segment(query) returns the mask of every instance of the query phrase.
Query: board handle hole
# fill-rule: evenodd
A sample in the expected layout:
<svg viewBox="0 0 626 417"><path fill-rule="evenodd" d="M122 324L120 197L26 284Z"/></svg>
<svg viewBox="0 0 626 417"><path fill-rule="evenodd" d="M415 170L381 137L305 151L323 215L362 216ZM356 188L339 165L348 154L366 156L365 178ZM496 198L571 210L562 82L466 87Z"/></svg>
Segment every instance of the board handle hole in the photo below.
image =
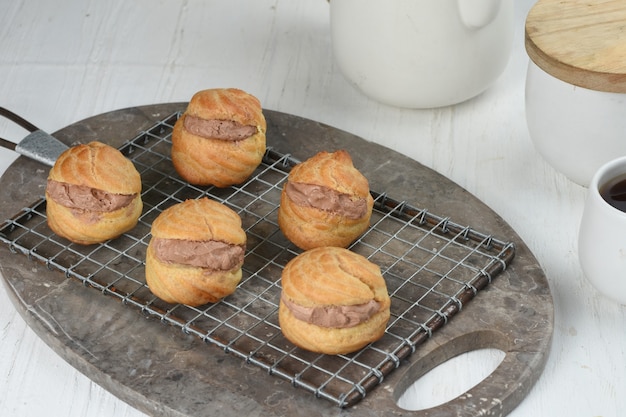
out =
<svg viewBox="0 0 626 417"><path fill-rule="evenodd" d="M505 357L505 352L495 348L484 348L462 353L444 362L426 373L406 388L397 401L397 405L404 410L415 411L424 410L444 404L469 390L478 384L488 376L498 367Z"/></svg>

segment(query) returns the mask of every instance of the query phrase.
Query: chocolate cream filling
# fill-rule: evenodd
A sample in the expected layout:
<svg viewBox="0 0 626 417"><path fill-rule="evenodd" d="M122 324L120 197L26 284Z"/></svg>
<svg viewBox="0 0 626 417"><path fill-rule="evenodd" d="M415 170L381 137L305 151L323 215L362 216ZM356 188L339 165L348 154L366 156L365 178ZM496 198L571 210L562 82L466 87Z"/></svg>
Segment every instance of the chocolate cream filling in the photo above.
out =
<svg viewBox="0 0 626 417"><path fill-rule="evenodd" d="M367 201L363 198L355 198L347 194L337 192L337 191L327 187L318 185L294 182L288 181L286 187L286 195L296 204L302 206L315 208L329 212L352 219L359 219L367 214Z"/></svg>
<svg viewBox="0 0 626 417"><path fill-rule="evenodd" d="M127 206L136 198L137 194L116 194L85 186L60 182L52 180L48 180L47 185L47 192L51 198L59 204L71 209L100 212L112 212Z"/></svg>
<svg viewBox="0 0 626 417"><path fill-rule="evenodd" d="M198 117L186 115L184 119L183 125L186 130L192 134L206 138L232 141L243 140L257 133L257 126L244 125L234 121L228 120L206 120Z"/></svg>
<svg viewBox="0 0 626 417"><path fill-rule="evenodd" d="M347 328L354 327L369 320L374 315L380 311L380 305L377 301L373 300L363 304L346 306L334 306L304 307L287 299L284 295L281 295L281 300L294 316L296 318L307 323L328 328Z"/></svg>
<svg viewBox="0 0 626 417"><path fill-rule="evenodd" d="M243 264L245 248L243 246L230 244L224 242L211 240L205 241L196 241L177 239L153 238L152 242L157 258L166 263L172 263L181 264L213 270L228 271Z"/></svg>

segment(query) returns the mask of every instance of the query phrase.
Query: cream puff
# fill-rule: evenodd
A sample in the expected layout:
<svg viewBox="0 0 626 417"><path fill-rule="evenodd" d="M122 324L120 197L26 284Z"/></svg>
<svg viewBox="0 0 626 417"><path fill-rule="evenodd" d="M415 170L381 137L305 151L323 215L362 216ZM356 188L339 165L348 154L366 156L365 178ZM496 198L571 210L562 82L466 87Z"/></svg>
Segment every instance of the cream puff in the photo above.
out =
<svg viewBox="0 0 626 417"><path fill-rule="evenodd" d="M195 200L187 200L167 208L154 220L151 229L151 237L147 249L145 267L146 283L153 294L168 303L178 303L196 306L218 301L234 292L242 277L242 266L244 261L246 238L239 215L235 211L220 203L205 197Z"/></svg>
<svg viewBox="0 0 626 417"><path fill-rule="evenodd" d="M362 256L347 249L335 247L322 247L305 251L288 262L282 273L281 280L282 289L279 306L279 324L285 337L298 347L314 352L334 355L353 352L383 337L390 315L390 298L388 294L386 284L379 267Z"/></svg>
<svg viewBox="0 0 626 417"><path fill-rule="evenodd" d="M343 150L333 152L321 152L294 167L290 172L282 190L278 215L278 224L284 235L297 246L304 250L326 246L346 247L355 240L368 229L373 208L373 198L370 193L368 180L355 168L348 152Z"/></svg>
<svg viewBox="0 0 626 417"><path fill-rule="evenodd" d="M251 175L261 162L266 150L266 123L259 100L255 97L241 90L240 89L210 89L197 92L191 99L185 111L175 124L172 134L172 143L171 158L176 171L186 181L195 185L214 185L218 187L224 187L244 182Z"/></svg>
<svg viewBox="0 0 626 417"><path fill-rule="evenodd" d="M95 141L90 143L76 145L63 152L56 161L49 173L45 192L47 221L50 228L58 235L78 244L89 244L100 243L118 236L130 230L135 226L142 211L141 189L142 185L140 175L131 161L118 150L108 145Z"/></svg>

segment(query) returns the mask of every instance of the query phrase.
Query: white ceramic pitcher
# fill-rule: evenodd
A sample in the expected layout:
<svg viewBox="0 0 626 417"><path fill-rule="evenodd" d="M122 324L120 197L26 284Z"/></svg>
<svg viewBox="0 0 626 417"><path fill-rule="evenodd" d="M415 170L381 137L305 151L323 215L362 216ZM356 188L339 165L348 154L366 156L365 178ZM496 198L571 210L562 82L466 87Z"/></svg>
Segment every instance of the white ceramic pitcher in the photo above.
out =
<svg viewBox="0 0 626 417"><path fill-rule="evenodd" d="M334 57L343 74L368 96L390 105L412 108L432 108L459 103L482 93L500 76L508 62L512 45L514 27L513 0L330 0L330 24Z"/></svg>

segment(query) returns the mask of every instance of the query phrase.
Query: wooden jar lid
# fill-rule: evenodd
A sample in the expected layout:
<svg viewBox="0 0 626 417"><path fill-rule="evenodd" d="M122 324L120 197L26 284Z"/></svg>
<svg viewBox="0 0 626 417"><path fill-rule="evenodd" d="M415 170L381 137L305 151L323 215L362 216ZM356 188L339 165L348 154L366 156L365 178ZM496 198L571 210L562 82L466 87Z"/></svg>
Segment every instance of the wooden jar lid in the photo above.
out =
<svg viewBox="0 0 626 417"><path fill-rule="evenodd" d="M525 28L525 44L527 53L535 64L554 77L571 84L593 90L608 92L626 93L626 0L538 0L527 16Z"/></svg>

